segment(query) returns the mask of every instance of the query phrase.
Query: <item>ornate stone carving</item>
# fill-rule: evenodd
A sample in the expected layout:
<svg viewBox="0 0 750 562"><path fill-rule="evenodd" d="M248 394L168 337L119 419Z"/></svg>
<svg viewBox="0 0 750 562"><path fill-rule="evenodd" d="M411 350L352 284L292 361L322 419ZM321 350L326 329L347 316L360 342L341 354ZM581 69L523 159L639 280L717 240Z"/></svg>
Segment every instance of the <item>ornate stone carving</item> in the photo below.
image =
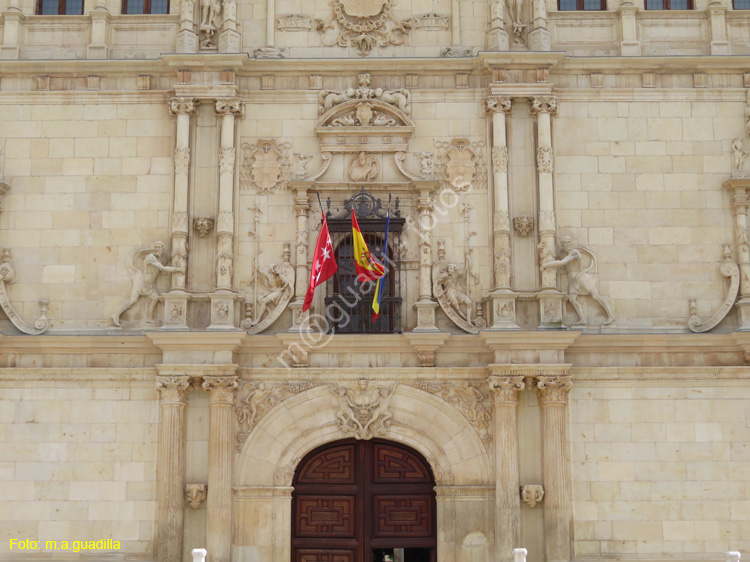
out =
<svg viewBox="0 0 750 562"><path fill-rule="evenodd" d="M449 46L441 49L440 56L447 58L464 58L473 56L473 47L467 46Z"/></svg>
<svg viewBox="0 0 750 562"><path fill-rule="evenodd" d="M358 87L344 90L321 90L319 94L319 114L322 115L335 106L353 100L377 100L397 108L405 114L409 115L411 110L411 94L409 90L405 89L386 90L371 87L371 75L368 73L360 73L358 76Z"/></svg>
<svg viewBox="0 0 750 562"><path fill-rule="evenodd" d="M577 245L570 236L561 237L561 243L564 254L561 260L546 261L541 267L543 269L564 267L568 277L568 299L580 319L574 324L587 324L582 308L577 300L578 296L591 296L604 310L607 315L607 319L602 325L609 325L615 322L615 318L609 302L599 295L597 284L597 259L595 253L589 248ZM589 264L583 268L583 257L584 253L589 259Z"/></svg>
<svg viewBox="0 0 750 562"><path fill-rule="evenodd" d="M243 159L240 174L240 186L242 190L247 190L254 186L260 194L267 194L286 189L292 174L291 165L288 158L291 143L287 142L278 143L272 139L261 139L255 144L243 143L241 147L243 151Z"/></svg>
<svg viewBox="0 0 750 562"><path fill-rule="evenodd" d="M250 433L264 415L274 407L289 397L318 386L318 383L308 382L288 382L275 384L267 382L246 382L238 392L238 398L235 410L239 428L236 438L236 447L239 452Z"/></svg>
<svg viewBox="0 0 750 562"><path fill-rule="evenodd" d="M186 484L185 491L185 499L189 507L195 509L200 508L202 503L207 499L207 484Z"/></svg>
<svg viewBox="0 0 750 562"><path fill-rule="evenodd" d="M244 114L244 105L240 99L236 98L220 98L216 100L215 109L216 113L221 116L230 114L236 117L242 117Z"/></svg>
<svg viewBox="0 0 750 562"><path fill-rule="evenodd" d="M177 403L184 404L187 392L191 389L190 377L185 375L157 375L156 380L156 388L160 393L160 399L162 403Z"/></svg>
<svg viewBox="0 0 750 562"><path fill-rule="evenodd" d="M172 98L169 103L170 114L174 116L181 115L194 115L197 109L198 101L192 98L179 97L177 98Z"/></svg>
<svg viewBox="0 0 750 562"><path fill-rule="evenodd" d="M491 443L492 439L490 428L492 417L489 400L489 392L481 383L469 381L453 382L429 381L414 381L413 386L419 389L438 396L459 410L477 430L483 442L487 445Z"/></svg>
<svg viewBox="0 0 750 562"><path fill-rule="evenodd" d="M338 401L337 424L341 432L360 440L368 440L376 436L382 436L386 434L390 427L393 414L389 409L390 400L396 387L396 383L386 386L379 386L375 383L362 379L356 383L343 385L335 384L330 384L329 388Z"/></svg>
<svg viewBox="0 0 750 562"><path fill-rule="evenodd" d="M376 179L380 170L380 165L375 157L365 152L361 152L349 161L347 168L351 180L355 182L368 182Z"/></svg>
<svg viewBox="0 0 750 562"><path fill-rule="evenodd" d="M193 221L193 227L197 234L201 238L205 238L208 234L213 228L215 222L213 218L207 217L196 217Z"/></svg>
<svg viewBox="0 0 750 562"><path fill-rule="evenodd" d="M492 375L489 379L489 388L492 394L493 401L497 403L508 403L517 404L519 392L523 391L525 387L524 377L522 375L518 376L498 376Z"/></svg>
<svg viewBox="0 0 750 562"><path fill-rule="evenodd" d="M742 139L738 138L733 140L732 147L732 178L742 179L747 177L746 173L743 170L743 165L745 160L749 153L743 150L743 143Z"/></svg>
<svg viewBox="0 0 750 562"><path fill-rule="evenodd" d="M435 177L451 189L461 192L474 188L484 187L486 183L486 171L484 157L484 149L485 143L481 141L470 141L466 139L454 139L450 141L435 141L436 152L435 165Z"/></svg>
<svg viewBox="0 0 750 562"><path fill-rule="evenodd" d="M472 320L474 305L468 293L469 278L471 274L469 264L465 263L463 270L459 270L457 266L440 259L433 266L432 274L433 282L433 293L445 314L460 328L469 333L478 333L479 327Z"/></svg>
<svg viewBox="0 0 750 562"><path fill-rule="evenodd" d="M237 376L220 376L213 375L204 377L204 381L201 386L203 390L211 393L210 402L221 402L231 404L234 402L234 395L235 391L238 387Z"/></svg>
<svg viewBox="0 0 750 562"><path fill-rule="evenodd" d="M512 100L510 97L496 96L488 96L485 100L485 112L489 115L500 112L506 114L512 112Z"/></svg>
<svg viewBox="0 0 750 562"><path fill-rule="evenodd" d="M534 218L531 216L520 216L518 217L514 217L513 222L514 229L517 234L524 237L529 235L533 231L534 225Z"/></svg>
<svg viewBox="0 0 750 562"><path fill-rule="evenodd" d="M253 55L255 59L283 59L288 57L288 47L283 47L267 46L265 47L258 47L253 50Z"/></svg>
<svg viewBox="0 0 750 562"><path fill-rule="evenodd" d="M455 477L451 470L440 463L433 457L429 457L426 459L432 468L436 484L440 486L448 486L453 485Z"/></svg>
<svg viewBox="0 0 750 562"><path fill-rule="evenodd" d="M539 173L553 173L553 157L552 148L549 146L542 146L537 149L537 167Z"/></svg>
<svg viewBox="0 0 750 562"><path fill-rule="evenodd" d="M306 178L308 174L308 167L309 163L312 158L312 155L304 153L293 153L293 176L295 180L302 180Z"/></svg>
<svg viewBox="0 0 750 562"><path fill-rule="evenodd" d="M449 29L450 17L451 16L434 13L430 13L414 17L415 24L415 28L427 31L439 31Z"/></svg>
<svg viewBox="0 0 750 562"><path fill-rule="evenodd" d="M532 102L528 109L532 115L537 115L540 113L545 113L554 114L557 110L557 98L553 96L541 96L532 98Z"/></svg>
<svg viewBox="0 0 750 562"><path fill-rule="evenodd" d="M408 178L412 180L419 180L420 176L416 174L409 171L405 164L406 157L406 153L400 151L395 153L394 157L397 167L402 174Z"/></svg>
<svg viewBox="0 0 750 562"><path fill-rule="evenodd" d="M535 388L540 404L567 404L568 399L568 395L572 386L572 378L568 375L557 376L553 375L547 376L538 376Z"/></svg>
<svg viewBox="0 0 750 562"><path fill-rule="evenodd" d="M514 45L524 46L526 43L524 37L524 33L527 27L523 20L523 13L525 0L506 0L509 16L511 21L513 40Z"/></svg>
<svg viewBox="0 0 750 562"><path fill-rule="evenodd" d="M236 151L234 147L220 147L219 152L219 170L220 174L233 174L236 157Z"/></svg>
<svg viewBox="0 0 750 562"><path fill-rule="evenodd" d="M332 153L323 151L321 155L322 159L321 166L316 172L306 179L314 181L321 177L328 169L331 163L332 159Z"/></svg>
<svg viewBox="0 0 750 562"><path fill-rule="evenodd" d="M149 297L146 319L148 323L157 323L154 314L159 298L159 292L156 286L156 280L161 272L185 272L184 266L174 267L163 265L160 260L164 252L164 243L160 241L154 244L153 248L146 248L137 250L131 254L125 264L132 283L130 298L123 302L118 311L111 317L115 326L120 327L120 316L143 296ZM143 269L139 268L137 264L143 258Z"/></svg>
<svg viewBox="0 0 750 562"><path fill-rule="evenodd" d="M697 305L694 299L689 300L690 316L688 323L688 328L693 332L699 333L708 331L712 329L720 322L724 319L731 309L735 302L740 288L740 271L738 265L732 260L731 249L727 244L723 249L724 260L720 266L719 270L722 276L731 279L730 286L724 301L717 311L707 321L702 321L697 314Z"/></svg>
<svg viewBox="0 0 750 562"><path fill-rule="evenodd" d="M434 172L434 152L419 152L420 164L420 174L422 179L428 180L433 178Z"/></svg>
<svg viewBox="0 0 750 562"><path fill-rule="evenodd" d="M267 290L253 307L255 314L254 318L246 318L242 323L242 327L252 334L260 333L276 321L286 308L294 295L295 269L290 263L291 248L289 243L284 243L284 260L282 264L274 265L267 267L260 267L254 277L256 281L265 286Z"/></svg>
<svg viewBox="0 0 750 562"><path fill-rule="evenodd" d="M201 10L201 19L199 27L199 44L201 50L217 50L218 31L222 28L222 4L221 0L201 0L200 4Z"/></svg>
<svg viewBox="0 0 750 562"><path fill-rule="evenodd" d="M46 315L49 303L48 299L42 299L38 301L40 312L40 316L32 326L26 323L15 310L12 305L7 294L6 285L13 281L15 273L11 262L11 250L8 248L2 248L2 256L0 266L0 306L14 326L24 333L30 335L39 335L47 331L49 327L49 321Z"/></svg>
<svg viewBox="0 0 750 562"><path fill-rule="evenodd" d="M291 32L312 30L312 19L310 16L299 14L289 14L287 15L282 15L277 17L276 21L278 30Z"/></svg>
<svg viewBox="0 0 750 562"><path fill-rule="evenodd" d="M493 170L495 174L499 174L507 172L508 168L509 152L507 146L497 146L492 148L492 156Z"/></svg>
<svg viewBox="0 0 750 562"><path fill-rule="evenodd" d="M526 485L521 487L521 496L522 500L529 508L533 508L543 500L544 494L544 489L542 485Z"/></svg>
<svg viewBox="0 0 750 562"><path fill-rule="evenodd" d="M393 13L393 0L331 0L332 14L325 20L315 19L316 29L323 37L322 41L324 46L330 46L337 45L345 48L349 46L357 48L361 56L367 56L375 46L385 47L389 45L403 45L413 24L411 19L400 21ZM335 24L339 24L337 34Z"/></svg>
<svg viewBox="0 0 750 562"><path fill-rule="evenodd" d="M292 481L296 467L301 460L299 457L294 457L288 464L277 469L274 474L274 483L278 486L290 485Z"/></svg>
<svg viewBox="0 0 750 562"><path fill-rule="evenodd" d="M177 147L174 151L174 163L175 175L187 175L189 172L190 150L188 147Z"/></svg>

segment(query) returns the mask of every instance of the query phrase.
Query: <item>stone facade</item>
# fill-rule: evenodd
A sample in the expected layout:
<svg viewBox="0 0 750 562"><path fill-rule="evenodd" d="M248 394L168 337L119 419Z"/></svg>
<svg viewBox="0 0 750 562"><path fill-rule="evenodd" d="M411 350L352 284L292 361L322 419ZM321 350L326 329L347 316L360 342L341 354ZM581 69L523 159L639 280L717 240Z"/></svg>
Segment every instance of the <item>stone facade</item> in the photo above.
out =
<svg viewBox="0 0 750 562"><path fill-rule="evenodd" d="M118 1L84 2L83 16L41 16L31 0L0 1L0 246L0 519L2 560L78 559L174 562L205 546L211 562L290 562L293 479L300 460L316 447L341 439L389 439L419 451L432 468L436 494L439 562L511 562L514 548L526 547L531 561L719 560L727 550L750 550L750 248L748 244L750 121L750 13L721 2L695 1L694 10L647 11L642 2L611 2L603 11L559 11L555 2L377 0L172 2L166 15L123 15ZM375 334L340 333L324 285L318 288L310 313L302 310L320 224L318 194L330 221L360 203L374 222L383 221L390 194L398 230L398 328ZM61 541L119 541L115 550L64 550ZM38 549L19 550L22 539L39 541Z"/></svg>

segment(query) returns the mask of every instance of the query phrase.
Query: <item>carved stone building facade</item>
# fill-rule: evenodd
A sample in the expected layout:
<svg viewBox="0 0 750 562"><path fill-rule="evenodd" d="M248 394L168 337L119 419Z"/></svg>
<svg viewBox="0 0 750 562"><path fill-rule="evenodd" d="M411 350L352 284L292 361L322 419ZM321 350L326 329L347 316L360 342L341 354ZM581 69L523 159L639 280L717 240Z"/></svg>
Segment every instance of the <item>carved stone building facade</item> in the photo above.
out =
<svg viewBox="0 0 750 562"><path fill-rule="evenodd" d="M638 0L590 5L561 0L331 0L203 0L166 3L0 0L3 27L0 42L0 307L0 560L76 559L175 562L204 546L211 562L356 562L393 556L406 562L509 562L519 546L535 561L715 560L730 550L750 550L750 251L748 242L750 99L750 13L744 0L693 1L678 10ZM384 252L386 216L391 220L381 319L370 320L370 299L356 284L348 217L354 209L374 256ZM302 311L322 212L327 215L340 273L317 290L311 311ZM119 541L114 550L63 548L63 542L108 540ZM39 541L24 551L10 539Z"/></svg>

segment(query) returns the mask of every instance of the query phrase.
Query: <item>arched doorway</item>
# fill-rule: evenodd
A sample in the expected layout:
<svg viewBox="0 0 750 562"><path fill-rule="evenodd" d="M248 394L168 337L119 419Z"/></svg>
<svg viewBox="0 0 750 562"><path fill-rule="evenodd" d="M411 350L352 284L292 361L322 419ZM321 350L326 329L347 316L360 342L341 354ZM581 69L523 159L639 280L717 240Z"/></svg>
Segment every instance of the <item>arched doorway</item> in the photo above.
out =
<svg viewBox="0 0 750 562"><path fill-rule="evenodd" d="M392 442L381 440L358 441L351 439L330 443L311 452L299 463L293 482L292 519L292 562L436 562L436 505L433 476L428 464L422 456L412 449Z"/></svg>

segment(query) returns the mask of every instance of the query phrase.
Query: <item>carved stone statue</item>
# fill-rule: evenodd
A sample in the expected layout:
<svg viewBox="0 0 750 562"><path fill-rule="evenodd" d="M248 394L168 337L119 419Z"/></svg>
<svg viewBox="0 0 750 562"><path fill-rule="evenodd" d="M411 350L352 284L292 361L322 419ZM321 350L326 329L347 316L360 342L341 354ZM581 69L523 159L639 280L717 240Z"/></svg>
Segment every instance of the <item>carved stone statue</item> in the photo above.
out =
<svg viewBox="0 0 750 562"><path fill-rule="evenodd" d="M389 429L393 415L388 408L390 399L395 389L396 383L386 387L380 387L375 384L363 379L358 381L357 385L343 385L331 384L330 388L337 400L338 404L337 423L340 430L349 435L361 440L368 440L376 436L385 434Z"/></svg>
<svg viewBox="0 0 750 562"><path fill-rule="evenodd" d="M743 151L743 140L738 138L732 142L732 178L744 178L746 175L742 169L745 160L749 152Z"/></svg>
<svg viewBox="0 0 750 562"><path fill-rule="evenodd" d="M604 310L607 315L607 319L602 325L609 325L615 322L615 318L609 302L599 295L597 284L597 260L593 251L585 247L577 245L571 237L567 236L561 238L563 254L562 259L542 262L541 269L565 267L568 278L568 299L580 319L574 324L586 324L581 304L577 300L578 296L591 296ZM583 260L582 254L586 254L591 262L584 269L582 265Z"/></svg>
<svg viewBox="0 0 750 562"><path fill-rule="evenodd" d="M465 260L464 270L459 270L457 266L446 262L442 257L433 265L433 294L447 316L459 327L468 333L478 333L479 323L472 321L472 313L474 306L468 292L469 279L471 275L469 259Z"/></svg>
<svg viewBox="0 0 750 562"><path fill-rule="evenodd" d="M200 35L200 47L203 49L215 49L217 46L217 32L221 26L221 20L222 4L221 0L201 0L200 4L201 8L201 22L199 27Z"/></svg>
<svg viewBox="0 0 750 562"><path fill-rule="evenodd" d="M432 179L434 172L434 162L433 158L434 156L433 152L419 152L420 164L420 174L422 179Z"/></svg>
<svg viewBox="0 0 750 562"><path fill-rule="evenodd" d="M523 45L523 32L526 26L523 22L523 12L524 0L506 0L509 15L511 19L514 40L514 44L519 45Z"/></svg>
<svg viewBox="0 0 750 562"><path fill-rule="evenodd" d="M258 268L257 279L268 291L260 297L255 308L255 318L243 320L242 326L250 333L258 333L270 326L282 313L286 308L294 293L295 270L289 261L290 256L289 245L286 244L283 264Z"/></svg>
<svg viewBox="0 0 750 562"><path fill-rule="evenodd" d="M352 181L358 182L373 181L378 175L380 167L378 162L373 155L361 151L358 155L351 159L348 166L349 175Z"/></svg>
<svg viewBox="0 0 750 562"><path fill-rule="evenodd" d="M163 265L160 260L164 252L164 243L159 241L154 244L153 249L144 249L136 251L126 265L132 284L130 297L123 303L118 311L112 315L112 320L115 326L120 327L120 316L139 300L140 296L145 296L149 298L147 313L147 321L155 324L154 314L159 297L159 293L156 287L156 281L160 273L185 272L185 267L173 267ZM136 260L145 253L143 269L139 269L136 264Z"/></svg>

